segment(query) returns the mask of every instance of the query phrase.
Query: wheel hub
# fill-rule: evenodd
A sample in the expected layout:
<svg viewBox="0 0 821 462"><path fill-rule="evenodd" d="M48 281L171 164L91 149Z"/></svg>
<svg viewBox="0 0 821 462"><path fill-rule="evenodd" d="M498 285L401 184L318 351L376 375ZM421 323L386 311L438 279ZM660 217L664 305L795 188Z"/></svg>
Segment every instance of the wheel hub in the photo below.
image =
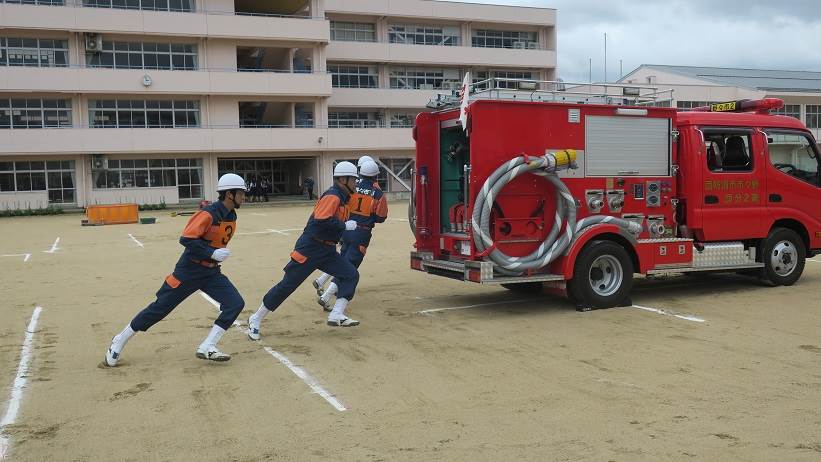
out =
<svg viewBox="0 0 821 462"><path fill-rule="evenodd" d="M773 248L770 259L770 263L773 270L778 276L784 277L788 276L796 269L798 259L797 250L793 244L789 241L785 240L777 243Z"/></svg>
<svg viewBox="0 0 821 462"><path fill-rule="evenodd" d="M589 283L591 288L597 295L605 297L609 296L618 291L622 284L624 276L624 272L621 264L617 258L611 255L601 255L594 260L589 271Z"/></svg>

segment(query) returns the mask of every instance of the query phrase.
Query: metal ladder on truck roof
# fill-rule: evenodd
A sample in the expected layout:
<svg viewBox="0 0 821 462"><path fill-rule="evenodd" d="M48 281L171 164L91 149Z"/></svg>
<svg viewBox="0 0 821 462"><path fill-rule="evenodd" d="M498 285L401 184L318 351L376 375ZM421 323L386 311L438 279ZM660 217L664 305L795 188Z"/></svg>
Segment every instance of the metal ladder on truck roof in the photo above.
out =
<svg viewBox="0 0 821 462"><path fill-rule="evenodd" d="M656 87L627 84L592 83L577 83L556 81L493 77L468 84L468 92L470 100L502 100L580 104L601 104L627 106L671 107L673 100L673 89L662 90ZM461 101L459 90L452 90L451 93L439 93L435 99L431 99L427 107L433 109L443 109L460 106Z"/></svg>

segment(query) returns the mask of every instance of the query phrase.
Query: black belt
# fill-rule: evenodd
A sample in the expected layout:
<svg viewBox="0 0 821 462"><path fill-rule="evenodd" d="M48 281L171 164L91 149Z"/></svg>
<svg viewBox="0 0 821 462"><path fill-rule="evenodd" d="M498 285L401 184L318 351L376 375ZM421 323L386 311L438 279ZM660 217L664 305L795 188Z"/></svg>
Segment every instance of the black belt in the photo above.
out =
<svg viewBox="0 0 821 462"><path fill-rule="evenodd" d="M373 228L373 226L359 225L357 225L358 230L359 229L372 230Z"/></svg>
<svg viewBox="0 0 821 462"><path fill-rule="evenodd" d="M333 241L324 240L314 237L312 237L312 239L323 244L333 246L337 245L337 242Z"/></svg>
<svg viewBox="0 0 821 462"><path fill-rule="evenodd" d="M191 261L197 264L210 268L214 268L218 266L218 264L210 260L203 260L191 259Z"/></svg>

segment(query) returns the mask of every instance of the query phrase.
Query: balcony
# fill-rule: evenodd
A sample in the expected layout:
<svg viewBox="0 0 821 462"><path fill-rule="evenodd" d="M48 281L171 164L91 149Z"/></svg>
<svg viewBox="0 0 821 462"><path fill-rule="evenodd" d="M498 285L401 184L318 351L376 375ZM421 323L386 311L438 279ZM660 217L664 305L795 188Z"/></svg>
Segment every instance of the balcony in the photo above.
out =
<svg viewBox="0 0 821 462"><path fill-rule="evenodd" d="M422 0L387 1L383 0L325 0L325 13L353 14L409 18L425 18L441 20L520 24L543 26L552 26L556 24L556 9L524 7L513 7L497 5L469 4L454 2L441 2Z"/></svg>
<svg viewBox="0 0 821 462"><path fill-rule="evenodd" d="M205 127L203 128L158 129L109 129L95 128L27 129L0 130L0 154L66 154L89 153L145 153L246 152L343 151L373 149L415 149L410 128L372 128L366 129L330 128L261 128Z"/></svg>
<svg viewBox="0 0 821 462"><path fill-rule="evenodd" d="M0 3L0 28L61 30L75 32L90 32L147 35L181 36L265 40L286 40L292 42L328 43L329 39L329 22L323 18L299 17L261 16L210 11L184 12L171 12L80 7L76 6L43 6Z"/></svg>
<svg viewBox="0 0 821 462"><path fill-rule="evenodd" d="M457 46L412 45L381 42L360 42L332 41L327 48L327 61L364 62L441 65L519 67L528 68L556 68L556 54L555 50L537 49L512 49Z"/></svg>
<svg viewBox="0 0 821 462"><path fill-rule="evenodd" d="M98 94L105 93L199 95L241 95L248 94L274 96L331 96L331 75L323 73L239 72L233 69L206 69L195 71L90 68L82 67L56 68L15 67L0 67L0 88L4 92L49 92ZM145 76L149 76L150 84L145 86Z"/></svg>
<svg viewBox="0 0 821 462"><path fill-rule="evenodd" d="M371 107L394 108L423 108L431 99L435 99L437 94L449 92L446 90L411 90L380 88L334 88L333 93L328 100L329 107Z"/></svg>

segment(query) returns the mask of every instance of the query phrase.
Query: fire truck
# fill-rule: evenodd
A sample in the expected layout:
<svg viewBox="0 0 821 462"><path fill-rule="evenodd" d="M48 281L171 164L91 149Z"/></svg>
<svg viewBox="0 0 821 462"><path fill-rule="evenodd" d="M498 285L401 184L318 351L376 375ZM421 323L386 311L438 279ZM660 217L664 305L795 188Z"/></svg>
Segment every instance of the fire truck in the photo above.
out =
<svg viewBox="0 0 821 462"><path fill-rule="evenodd" d="M811 132L797 119L769 113L784 106L780 99L730 101L684 112L668 107L673 95L653 87L610 85L568 87L563 83L499 78L473 83L467 75L461 91L430 102L435 111L418 114L413 132L417 148L409 219L416 239L409 259L412 270L479 284L497 284L514 291L541 291L545 288L570 298L581 310L629 305L635 274L734 272L755 275L772 285L791 285L801 277L806 259L821 251L821 199L818 146Z"/></svg>

